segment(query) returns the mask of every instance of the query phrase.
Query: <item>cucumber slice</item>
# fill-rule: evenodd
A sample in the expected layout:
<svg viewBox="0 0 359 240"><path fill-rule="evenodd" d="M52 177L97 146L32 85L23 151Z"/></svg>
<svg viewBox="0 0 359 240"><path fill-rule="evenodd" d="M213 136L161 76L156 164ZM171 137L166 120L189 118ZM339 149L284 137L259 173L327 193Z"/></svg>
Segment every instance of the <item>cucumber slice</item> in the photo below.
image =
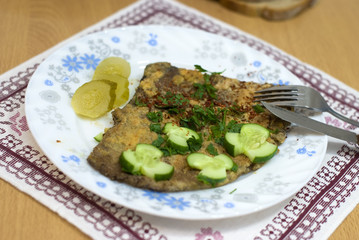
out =
<svg viewBox="0 0 359 240"><path fill-rule="evenodd" d="M128 63L125 59L118 57L107 57L99 63L95 70L94 74L94 78L96 79L100 78L97 76L105 74L110 75L117 75L122 76L122 77L127 79L130 75L131 69L129 62Z"/></svg>
<svg viewBox="0 0 359 240"><path fill-rule="evenodd" d="M136 175L144 175L153 179L156 181L167 180L171 178L174 172L174 167L164 162L159 161L163 154L163 152L154 146L149 144L138 144L135 151L127 150L122 153L120 157L120 163L123 171Z"/></svg>
<svg viewBox="0 0 359 240"><path fill-rule="evenodd" d="M269 130L258 124L246 124L242 126L240 134L243 139L240 141L245 141L245 148L248 148L253 149L257 148L267 140L270 135L270 134Z"/></svg>
<svg viewBox="0 0 359 240"><path fill-rule="evenodd" d="M205 168L206 166L211 164L213 162L213 158L207 155L200 153L192 153L188 155L187 160L188 163L191 168L200 169L200 170Z"/></svg>
<svg viewBox="0 0 359 240"><path fill-rule="evenodd" d="M100 142L103 138L103 133L102 132L98 134L93 138L98 142Z"/></svg>
<svg viewBox="0 0 359 240"><path fill-rule="evenodd" d="M193 168L201 170L207 167L216 167L220 168L224 167L227 170L231 170L233 167L234 163L231 158L224 154L220 154L214 157L212 157L202 153L190 153L187 158L187 162L191 168Z"/></svg>
<svg viewBox="0 0 359 240"><path fill-rule="evenodd" d="M85 83L78 88L76 90L71 100L71 105L76 114L88 118L96 119L104 115L112 109L115 101L116 96L115 92L117 85L116 83L106 80L100 80L96 81L92 81Z"/></svg>
<svg viewBox="0 0 359 240"><path fill-rule="evenodd" d="M267 161L270 159L277 153L278 147L274 144L267 142L265 142L259 147L255 149L246 149L244 153L253 163L262 163Z"/></svg>
<svg viewBox="0 0 359 240"><path fill-rule="evenodd" d="M164 133L168 133L175 130L178 130L179 126L178 126L174 123L166 123L163 130Z"/></svg>
<svg viewBox="0 0 359 240"><path fill-rule="evenodd" d="M144 165L141 168L141 172L142 174L151 178L155 180L156 181L158 181L170 179L173 174L174 170L173 166L170 165L164 162L158 161L154 162L152 164Z"/></svg>
<svg viewBox="0 0 359 240"><path fill-rule="evenodd" d="M190 148L189 147L187 143L187 139L186 139L181 136L173 134L169 134L168 136L168 140L167 140L169 145L173 148L180 151L186 151Z"/></svg>
<svg viewBox="0 0 359 240"><path fill-rule="evenodd" d="M176 135L180 136L186 139L187 140L194 136L195 139L199 139L199 135L194 131L191 129L183 127L180 127L173 123L166 123L164 127L163 132L169 135L173 134Z"/></svg>
<svg viewBox="0 0 359 240"><path fill-rule="evenodd" d="M163 152L156 147L150 144L137 144L135 154L136 152L136 158L140 161L145 164L148 163L150 164L151 161L155 161L160 159L162 157L163 153Z"/></svg>
<svg viewBox="0 0 359 240"><path fill-rule="evenodd" d="M197 179L212 186L214 186L220 182L224 181L226 178L226 170L224 167L220 168L206 167L208 168L205 168L198 174Z"/></svg>
<svg viewBox="0 0 359 240"><path fill-rule="evenodd" d="M270 135L269 130L260 125L256 124L244 124L241 129L241 133L231 133L229 132L225 134L224 146L226 150L230 155L235 156L243 153L254 163L262 163L267 161L275 155L277 151L277 146L266 141Z"/></svg>
<svg viewBox="0 0 359 240"><path fill-rule="evenodd" d="M226 180L226 170L236 170L236 164L232 160L232 159L224 154L220 154L214 157L209 156L202 153L192 153L187 157L187 161L190 167L192 168L201 170L197 176L198 180L213 186L222 181Z"/></svg>
<svg viewBox="0 0 359 240"><path fill-rule="evenodd" d="M193 137L198 140L200 138L198 134L194 131L188 128L182 127L180 127L173 123L166 123L164 127L163 131L168 137L168 144L173 148L180 151L185 151L189 150L189 147L187 141L188 140Z"/></svg>
<svg viewBox="0 0 359 240"><path fill-rule="evenodd" d="M231 158L224 154L220 154L216 156L215 155L214 160L217 162L221 162L221 166L222 165L224 166L226 170L232 170L236 169L237 166L236 165L232 160Z"/></svg>
<svg viewBox="0 0 359 240"><path fill-rule="evenodd" d="M242 147L243 145L240 139L240 134L238 133L227 132L225 135L224 142L224 148L226 149L227 153L234 157L244 152Z"/></svg>
<svg viewBox="0 0 359 240"><path fill-rule="evenodd" d="M120 163L123 171L136 175L140 175L140 169L142 165L142 163L137 159L136 154L134 151L130 150L127 150L123 152L120 157Z"/></svg>

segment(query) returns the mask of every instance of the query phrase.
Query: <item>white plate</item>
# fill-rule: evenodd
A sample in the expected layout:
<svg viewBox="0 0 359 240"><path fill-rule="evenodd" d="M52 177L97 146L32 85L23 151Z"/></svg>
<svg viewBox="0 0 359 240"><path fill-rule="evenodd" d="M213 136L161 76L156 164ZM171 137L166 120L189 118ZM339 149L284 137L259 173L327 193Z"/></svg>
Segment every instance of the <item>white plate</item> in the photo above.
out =
<svg viewBox="0 0 359 240"><path fill-rule="evenodd" d="M280 148L280 153L258 171L244 176L232 183L222 187L207 190L172 193L158 193L133 187L110 180L91 168L86 159L96 143L92 138L106 127L110 127L112 123L110 114L96 121L90 121L77 117L70 106L71 96L80 85L90 80L97 64L108 56L121 56L130 62L132 70L130 78L132 96L147 64L159 61L168 61L175 66L193 68L195 63L211 71L225 71L224 75L246 81L267 82L277 84L301 84L299 80L282 66L266 56L240 43L222 37L197 30L165 26L136 26L95 33L73 41L55 52L42 63L32 77L26 92L26 116L32 134L44 152L59 169L79 184L104 198L132 209L154 215L179 219L203 220L225 218L246 215L272 206L290 197L306 184L318 169L326 151L327 138L299 128L291 131L288 138Z"/></svg>

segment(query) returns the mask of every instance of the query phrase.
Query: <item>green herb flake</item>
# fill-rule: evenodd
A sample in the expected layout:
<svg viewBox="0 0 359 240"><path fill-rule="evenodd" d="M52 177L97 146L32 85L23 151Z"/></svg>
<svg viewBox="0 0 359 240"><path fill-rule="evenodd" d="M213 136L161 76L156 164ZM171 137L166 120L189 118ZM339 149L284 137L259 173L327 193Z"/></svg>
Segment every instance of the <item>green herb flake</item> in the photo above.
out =
<svg viewBox="0 0 359 240"><path fill-rule="evenodd" d="M241 133L240 132L240 131L242 127L245 124L240 124L238 123L234 120L233 120L229 122L227 126L227 132Z"/></svg>
<svg viewBox="0 0 359 240"><path fill-rule="evenodd" d="M196 89L195 93L193 95L194 98L199 99L203 99L205 93L212 99L216 99L217 97L216 93L217 89L210 83L210 75L209 75L205 73L204 76L205 84L195 83L193 85Z"/></svg>
<svg viewBox="0 0 359 240"><path fill-rule="evenodd" d="M146 114L147 118L152 122L157 123L161 122L163 118L162 113L163 112L150 112Z"/></svg>
<svg viewBox="0 0 359 240"><path fill-rule="evenodd" d="M236 188L232 190L229 194L232 194L238 189Z"/></svg>
<svg viewBox="0 0 359 240"><path fill-rule="evenodd" d="M233 166L231 169L233 172L236 172L238 169L239 168L237 164L235 162Z"/></svg>
<svg viewBox="0 0 359 240"><path fill-rule="evenodd" d="M270 133L274 134L278 134L280 132L278 128L277 128L274 130L269 129Z"/></svg>
<svg viewBox="0 0 359 240"><path fill-rule="evenodd" d="M217 74L218 75L222 74L225 70L224 70L220 72L211 72L203 68L199 65L194 65L195 69L199 71L200 72L205 73L207 72L212 74L213 75Z"/></svg>
<svg viewBox="0 0 359 240"><path fill-rule="evenodd" d="M199 65L194 65L195 69L199 71L200 72L207 72L207 70L206 70Z"/></svg>
<svg viewBox="0 0 359 240"><path fill-rule="evenodd" d="M156 107L161 109L165 109L171 114L177 114L181 113L185 111L185 109L189 103L189 100L181 94L174 94L170 92L168 92L163 96L158 96L156 100L155 105Z"/></svg>
<svg viewBox="0 0 359 240"><path fill-rule="evenodd" d="M141 100L137 98L137 97L136 95L135 101L135 105L139 107L141 107L148 106L146 104L141 101Z"/></svg>
<svg viewBox="0 0 359 240"><path fill-rule="evenodd" d="M162 133L162 129L161 124L157 123L153 123L151 124L150 125L150 130L156 133L160 134Z"/></svg>
<svg viewBox="0 0 359 240"><path fill-rule="evenodd" d="M217 150L211 142L207 147L206 150L208 153L215 156L218 155L218 151Z"/></svg>
<svg viewBox="0 0 359 240"><path fill-rule="evenodd" d="M219 72L210 72L203 68L199 65L194 65L196 70L200 71L198 72L204 73L203 76L204 80L204 84L202 84L196 83L192 85L196 88L196 92L193 95L194 98L199 99L203 99L205 93L207 94L209 98L213 99L217 99L217 97L216 93L217 89L210 83L210 80L211 76L216 75L222 74L225 71Z"/></svg>
<svg viewBox="0 0 359 240"><path fill-rule="evenodd" d="M259 104L257 104L253 106L254 111L257 113L261 113L265 111L263 107Z"/></svg>
<svg viewBox="0 0 359 240"><path fill-rule="evenodd" d="M196 139L196 138L192 136L192 137L187 140L187 142L190 152L195 152L199 151L202 146L202 142L203 142L201 135L199 139Z"/></svg>
<svg viewBox="0 0 359 240"><path fill-rule="evenodd" d="M165 141L165 139L159 134L158 133L158 138L152 142L152 145L159 148Z"/></svg>

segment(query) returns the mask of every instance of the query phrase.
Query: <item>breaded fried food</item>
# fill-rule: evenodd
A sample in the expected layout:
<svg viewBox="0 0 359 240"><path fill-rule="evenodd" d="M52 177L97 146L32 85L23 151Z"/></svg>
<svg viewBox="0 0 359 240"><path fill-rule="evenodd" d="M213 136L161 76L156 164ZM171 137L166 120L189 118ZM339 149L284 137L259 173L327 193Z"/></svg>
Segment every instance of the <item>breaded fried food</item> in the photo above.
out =
<svg viewBox="0 0 359 240"><path fill-rule="evenodd" d="M134 150L139 143L151 144L159 139L160 134L149 127L153 122L148 118L148 113L155 112L161 112L162 120L156 123L162 127L167 123L172 123L193 129L201 135L203 142L198 152L209 155L207 146L211 145L218 154L227 154L223 146L223 130L219 127L231 123L255 123L272 130L269 141L279 145L286 139L285 128L287 124L277 118L264 109L260 110L253 108L253 100L254 92L272 86L268 84L262 84L251 82L243 82L216 74L208 74L206 79L202 71L178 68L166 62L149 64L146 68L143 77L133 99L122 109L116 109L113 113L114 126L107 130L101 141L93 150L87 159L90 165L104 175L111 179L137 187L160 191L184 191L210 188L214 186L199 180L197 176L199 171L190 167L186 160L189 153L181 154L165 154L160 160L174 166L173 176L168 180L156 181L146 176L131 174L123 170L119 160L122 153L127 150ZM242 175L260 168L264 163L252 163L246 155L241 154L235 157L231 157L233 161L239 168L234 171L227 171L227 179L215 185L220 186L234 181ZM215 117L219 119L211 119Z"/></svg>

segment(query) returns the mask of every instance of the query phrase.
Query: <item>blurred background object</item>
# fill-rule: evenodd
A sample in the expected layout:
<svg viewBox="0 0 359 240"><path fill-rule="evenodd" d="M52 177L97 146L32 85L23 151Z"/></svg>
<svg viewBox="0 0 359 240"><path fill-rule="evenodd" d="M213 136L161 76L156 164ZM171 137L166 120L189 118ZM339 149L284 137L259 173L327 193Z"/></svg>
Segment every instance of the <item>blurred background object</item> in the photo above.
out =
<svg viewBox="0 0 359 240"><path fill-rule="evenodd" d="M284 20L289 19L296 16L314 5L318 0L219 0L221 4L230 9L241 13L250 16L261 17L268 20Z"/></svg>

